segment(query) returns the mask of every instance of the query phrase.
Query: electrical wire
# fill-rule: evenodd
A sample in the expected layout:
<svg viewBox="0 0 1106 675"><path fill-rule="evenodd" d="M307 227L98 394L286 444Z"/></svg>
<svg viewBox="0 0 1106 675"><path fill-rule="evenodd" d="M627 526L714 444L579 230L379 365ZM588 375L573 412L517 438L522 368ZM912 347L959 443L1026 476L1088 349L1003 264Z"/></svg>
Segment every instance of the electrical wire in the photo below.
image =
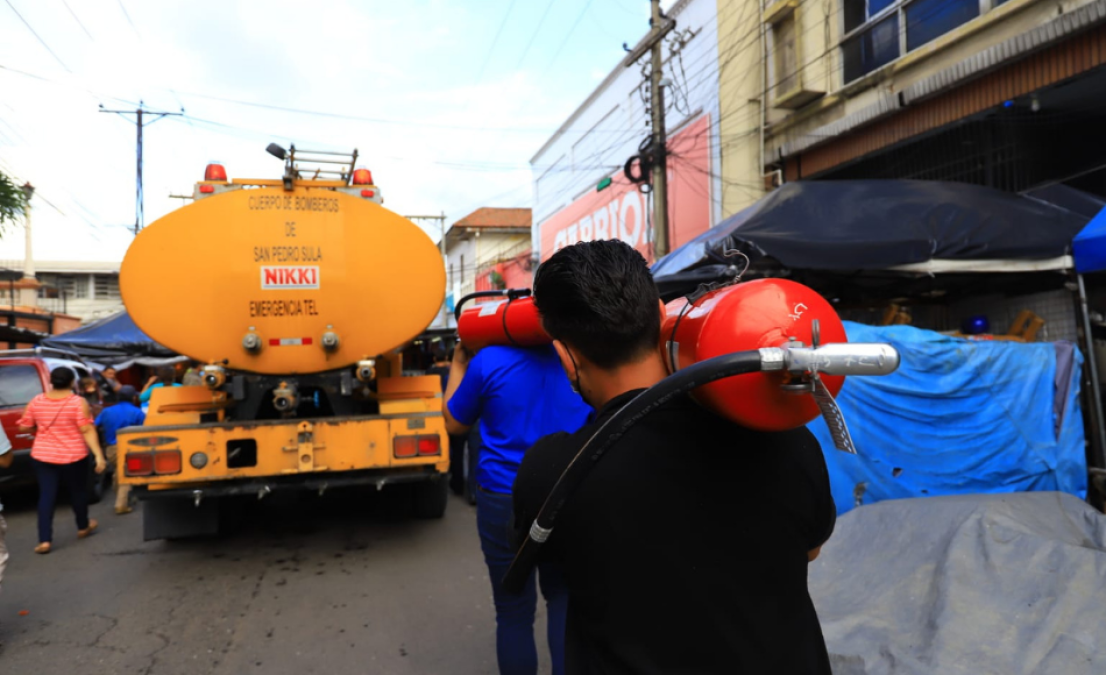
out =
<svg viewBox="0 0 1106 675"><path fill-rule="evenodd" d="M88 37L91 41L95 41L92 35L80 19L69 5L67 0L62 0L63 4L73 18Z"/></svg>
<svg viewBox="0 0 1106 675"><path fill-rule="evenodd" d="M10 0L5 0L6 3L37 40L66 71L72 74L73 72L49 46L45 41L34 29L12 4Z"/></svg>
<svg viewBox="0 0 1106 675"><path fill-rule="evenodd" d="M550 60L549 63L542 73L541 77L544 78L549 72L555 64L558 58L591 6L594 0L587 0L587 1L568 33L561 43L554 55Z"/></svg>
<svg viewBox="0 0 1106 675"><path fill-rule="evenodd" d="M141 35L138 29L134 23L122 0L117 0L119 6L126 20L130 25L136 36L141 43L142 40Z"/></svg>
<svg viewBox="0 0 1106 675"><path fill-rule="evenodd" d="M492 55L506 25L515 4L515 0L511 0L506 12L495 35L476 78L477 85L481 83L487 67L490 62Z"/></svg>
<svg viewBox="0 0 1106 675"><path fill-rule="evenodd" d="M518 59L517 63L519 67L524 63L525 59L534 43L536 42L542 27L555 1L556 0L550 0L543 13L533 34L527 42L524 50L522 56Z"/></svg>

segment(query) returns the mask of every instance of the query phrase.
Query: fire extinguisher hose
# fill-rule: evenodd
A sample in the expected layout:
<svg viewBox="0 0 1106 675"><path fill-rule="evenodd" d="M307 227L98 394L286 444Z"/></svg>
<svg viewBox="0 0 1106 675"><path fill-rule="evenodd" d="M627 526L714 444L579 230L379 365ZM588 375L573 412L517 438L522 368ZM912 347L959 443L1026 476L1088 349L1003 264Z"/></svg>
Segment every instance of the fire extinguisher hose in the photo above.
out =
<svg viewBox="0 0 1106 675"><path fill-rule="evenodd" d="M638 395L612 416L588 439L564 471L546 499L503 580L503 589L509 593L520 593L536 563L539 550L552 531L557 515L594 466L615 443L646 416L676 397L687 393L702 385L724 378L762 371L762 354L758 349L723 355L691 365L676 372Z"/></svg>

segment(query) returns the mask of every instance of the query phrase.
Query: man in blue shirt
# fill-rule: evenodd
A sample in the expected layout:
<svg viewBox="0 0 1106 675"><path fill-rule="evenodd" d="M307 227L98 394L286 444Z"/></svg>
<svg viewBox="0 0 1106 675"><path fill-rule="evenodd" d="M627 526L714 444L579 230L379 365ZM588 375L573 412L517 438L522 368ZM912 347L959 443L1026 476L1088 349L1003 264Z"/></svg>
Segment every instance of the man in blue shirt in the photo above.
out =
<svg viewBox="0 0 1106 675"><path fill-rule="evenodd" d="M115 508L116 514L126 514L133 510L129 503L130 486L118 484L119 469L116 465L117 445L116 433L120 429L131 426L139 426L145 423L145 414L139 407L139 394L132 385L123 385L118 392L118 403L104 409L95 420L95 424L102 434L107 460L112 466L116 466L116 474L117 490Z"/></svg>
<svg viewBox="0 0 1106 675"><path fill-rule="evenodd" d="M515 554L510 542L513 485L524 453L540 438L558 432L574 432L584 424L593 410L574 392L552 346L532 348L489 346L472 358L463 346L457 347L442 408L448 433L462 435L478 420L483 443L476 473L477 526L492 585L497 624L497 656L501 675L534 675L537 670L537 654L533 631L536 602L535 580L532 575L522 596L510 596L501 591L501 582ZM564 635L568 601L560 569L548 563L538 566L538 581L547 603L548 638L554 675L564 673Z"/></svg>

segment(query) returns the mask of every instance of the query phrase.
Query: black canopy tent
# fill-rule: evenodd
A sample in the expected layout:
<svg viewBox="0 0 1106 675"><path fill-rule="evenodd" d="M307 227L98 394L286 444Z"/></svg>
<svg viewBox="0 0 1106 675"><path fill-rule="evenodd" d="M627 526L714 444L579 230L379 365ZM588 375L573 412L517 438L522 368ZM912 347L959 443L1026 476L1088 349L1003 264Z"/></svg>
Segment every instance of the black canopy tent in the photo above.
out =
<svg viewBox="0 0 1106 675"><path fill-rule="evenodd" d="M979 272L1034 275L1033 286L1043 283L1036 272L1072 269L1069 253L1072 238L1087 224L1088 216L1040 200L961 183L903 180L799 181L787 184L661 259L652 268L664 296L675 297L692 289L703 280L733 274L736 259L725 254L736 250L750 257L752 275L788 275L824 291L840 285L842 299L853 296L864 299L919 296L956 287L969 280L974 288L980 283ZM1001 283L1005 290L1018 280L1004 277ZM1052 282L1061 285L1064 279L1057 274Z"/></svg>
<svg viewBox="0 0 1106 675"><path fill-rule="evenodd" d="M1073 287L1081 333L1080 346L1087 359L1084 382L1092 400L1088 402L1094 445L1090 464L1101 467L1106 463L1100 390L1093 380L1097 371L1092 346L1083 276L1076 274L1071 252L1072 240L1091 220L1098 198L1060 185L1020 195L962 183L906 180L852 180L790 182L656 262L651 270L665 301L693 292L700 284L733 278L746 266L738 251L750 259L745 278L782 275L810 286L841 306L903 299L930 302L995 293L1010 295Z"/></svg>
<svg viewBox="0 0 1106 675"><path fill-rule="evenodd" d="M124 368L134 365L158 366L185 359L154 341L139 329L127 313L123 311L80 327L74 330L42 340L41 346L73 352L92 362Z"/></svg>

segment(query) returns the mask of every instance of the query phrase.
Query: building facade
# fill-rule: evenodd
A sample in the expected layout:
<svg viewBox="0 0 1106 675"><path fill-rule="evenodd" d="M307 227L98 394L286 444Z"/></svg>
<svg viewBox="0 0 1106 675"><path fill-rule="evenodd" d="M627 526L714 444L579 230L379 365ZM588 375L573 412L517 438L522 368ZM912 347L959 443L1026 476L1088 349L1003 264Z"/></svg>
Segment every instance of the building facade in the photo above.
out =
<svg viewBox="0 0 1106 675"><path fill-rule="evenodd" d="M1103 0L777 0L743 13L744 3L720 0L720 85L724 136L762 125L763 146L724 148L723 174L759 177L768 189L779 182L803 179L906 178L959 181L1015 192L1059 182L1090 192L1106 195L1106 137L1101 120L1106 108L1106 5ZM740 73L759 59L761 87L752 89ZM726 211L731 213L752 202L727 192ZM758 59L751 56L749 44L759 44Z"/></svg>
<svg viewBox="0 0 1106 675"><path fill-rule="evenodd" d="M432 328L450 328L456 325L453 315L454 304L465 296L476 291L522 287L529 288L531 284L531 209L482 207L452 224L445 233L445 260L447 280L446 301Z"/></svg>
<svg viewBox="0 0 1106 675"><path fill-rule="evenodd" d="M74 316L86 323L112 315L124 309L119 289L120 262L57 261L41 261L35 260L35 277L40 285L37 292L37 306L42 309ZM0 285L0 295L15 296L15 304L19 304L19 293L10 282L6 287ZM10 261L4 267L17 270L22 267L22 261ZM6 297L7 304L11 304L11 297Z"/></svg>
<svg viewBox="0 0 1106 675"><path fill-rule="evenodd" d="M534 188L534 215L533 248L536 260L544 260L563 247L582 240L618 238L637 248L649 261L653 259L652 201L650 195L626 176L626 164L649 134L647 59L627 67L617 62L611 72L531 159ZM718 130L719 118L717 76L718 34L715 0L679 0L667 12L678 26L666 39L664 55L669 196L668 231L669 249L673 249L714 225L721 212Z"/></svg>

